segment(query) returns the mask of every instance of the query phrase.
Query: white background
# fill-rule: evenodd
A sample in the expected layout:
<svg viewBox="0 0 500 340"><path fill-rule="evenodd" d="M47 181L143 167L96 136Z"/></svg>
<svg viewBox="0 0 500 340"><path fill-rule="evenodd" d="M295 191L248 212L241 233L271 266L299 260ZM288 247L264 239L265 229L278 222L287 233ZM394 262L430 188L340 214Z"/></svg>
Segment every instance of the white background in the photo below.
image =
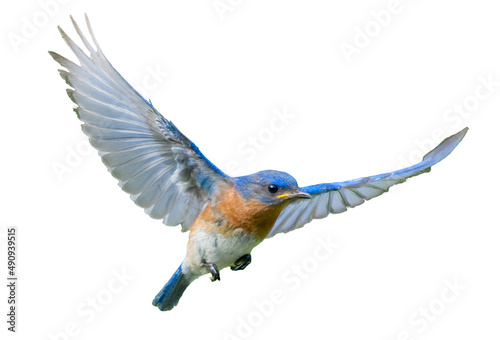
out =
<svg viewBox="0 0 500 340"><path fill-rule="evenodd" d="M500 82L500 47L498 9L492 1L400 1L384 28L371 15L392 7L391 1L302 1L224 0L232 9L220 16L212 1L68 1L55 7L31 0L11 3L0 14L2 26L1 189L1 334L13 339L196 339L202 337L210 339L462 339L499 337L500 301L498 198L498 139L500 88L496 83L487 99L480 78ZM72 14L83 27L85 11L89 15L98 39L109 60L133 86L147 88L144 95L200 147L209 159L231 175L241 175L264 169L286 170L302 185L344 180L395 170L437 144L430 140L435 134L449 135L469 125L469 133L455 151L430 173L414 178L356 209L314 222L297 231L267 240L253 251L253 263L242 272L221 271L221 282L212 283L206 275L190 286L174 311L160 312L150 302L183 259L188 235L149 218L122 192L85 139L57 71L58 67L46 52L51 49L76 60L56 31L59 24L78 42L68 16ZM5 232L10 225L18 227L18 333L6 332L7 302ZM371 29L369 41L347 60L340 45L352 44L364 29ZM275 111L286 111L294 117L269 135ZM254 304L265 304L277 290L283 296L264 315ZM317 259L319 245L332 239L339 247ZM263 147L249 160L248 140L254 136ZM301 279L291 272L295 265L309 273ZM453 108L466 102L471 109L460 115ZM124 271L128 279L122 284L112 274ZM456 293L447 289L447 282L461 286ZM155 83L148 72L154 69L160 74ZM29 22L38 25L35 32L26 32ZM96 298L99 311L86 304ZM478 90L482 97L473 99Z"/></svg>

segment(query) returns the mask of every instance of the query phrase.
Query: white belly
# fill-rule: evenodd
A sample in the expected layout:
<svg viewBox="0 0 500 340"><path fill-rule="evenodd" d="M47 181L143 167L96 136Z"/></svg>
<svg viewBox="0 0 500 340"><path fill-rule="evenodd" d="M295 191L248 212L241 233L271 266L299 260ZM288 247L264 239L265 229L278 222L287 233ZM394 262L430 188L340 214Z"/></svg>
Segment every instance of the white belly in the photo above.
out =
<svg viewBox="0 0 500 340"><path fill-rule="evenodd" d="M199 275L207 273L206 268L201 265L203 261L208 262L215 263L219 270L232 265L242 256L250 253L253 248L260 242L254 237L250 235L242 233L237 236L231 237L227 237L213 231L208 232L200 231L190 239L193 243L186 259L191 271Z"/></svg>

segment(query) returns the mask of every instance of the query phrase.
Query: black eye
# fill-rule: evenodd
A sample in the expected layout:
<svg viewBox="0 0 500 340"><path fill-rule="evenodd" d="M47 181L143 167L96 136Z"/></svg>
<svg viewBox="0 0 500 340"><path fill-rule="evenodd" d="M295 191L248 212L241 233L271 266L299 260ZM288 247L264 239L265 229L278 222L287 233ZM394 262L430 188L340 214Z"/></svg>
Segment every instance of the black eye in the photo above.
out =
<svg viewBox="0 0 500 340"><path fill-rule="evenodd" d="M274 184L270 184L268 187L269 192L273 194L277 192L279 188L278 186Z"/></svg>

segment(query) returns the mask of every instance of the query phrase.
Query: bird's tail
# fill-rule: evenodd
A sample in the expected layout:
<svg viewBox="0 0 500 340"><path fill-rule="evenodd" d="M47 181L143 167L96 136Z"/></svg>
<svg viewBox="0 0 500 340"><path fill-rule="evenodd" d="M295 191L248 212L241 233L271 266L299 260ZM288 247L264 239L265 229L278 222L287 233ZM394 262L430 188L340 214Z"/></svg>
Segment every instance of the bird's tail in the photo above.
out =
<svg viewBox="0 0 500 340"><path fill-rule="evenodd" d="M156 296L151 304L158 307L161 311L165 311L173 309L177 304L183 293L192 281L187 279L186 275L182 271L182 263L170 279Z"/></svg>

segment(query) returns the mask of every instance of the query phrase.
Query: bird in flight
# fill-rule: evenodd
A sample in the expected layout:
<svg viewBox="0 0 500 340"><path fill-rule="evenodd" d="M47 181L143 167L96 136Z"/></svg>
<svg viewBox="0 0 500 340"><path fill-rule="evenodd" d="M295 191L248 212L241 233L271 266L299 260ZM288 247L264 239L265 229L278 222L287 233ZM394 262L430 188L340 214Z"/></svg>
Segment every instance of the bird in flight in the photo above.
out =
<svg viewBox="0 0 500 340"><path fill-rule="evenodd" d="M153 219L162 219L166 226L181 225L183 231L190 231L185 258L171 278L154 298L153 305L164 311L174 308L188 285L201 276L209 273L212 281L220 280L220 270L227 267L235 271L244 269L251 263L251 250L265 239L300 228L314 219L324 218L329 214L341 213L366 201L387 192L390 187L414 176L430 171L431 167L450 154L466 134L467 128L445 139L419 163L401 170L352 180L299 187L296 180L286 172L267 170L240 177L230 177L209 161L192 141L185 136L172 122L166 119L125 80L107 60L95 38L87 16L85 18L93 47L71 16L72 22L87 52L76 45L59 26L61 35L79 61L79 65L54 52L48 52L65 70L59 70L60 75L72 87L66 92L77 106L74 110L82 123L82 129L112 175L119 180L120 187Z"/></svg>

